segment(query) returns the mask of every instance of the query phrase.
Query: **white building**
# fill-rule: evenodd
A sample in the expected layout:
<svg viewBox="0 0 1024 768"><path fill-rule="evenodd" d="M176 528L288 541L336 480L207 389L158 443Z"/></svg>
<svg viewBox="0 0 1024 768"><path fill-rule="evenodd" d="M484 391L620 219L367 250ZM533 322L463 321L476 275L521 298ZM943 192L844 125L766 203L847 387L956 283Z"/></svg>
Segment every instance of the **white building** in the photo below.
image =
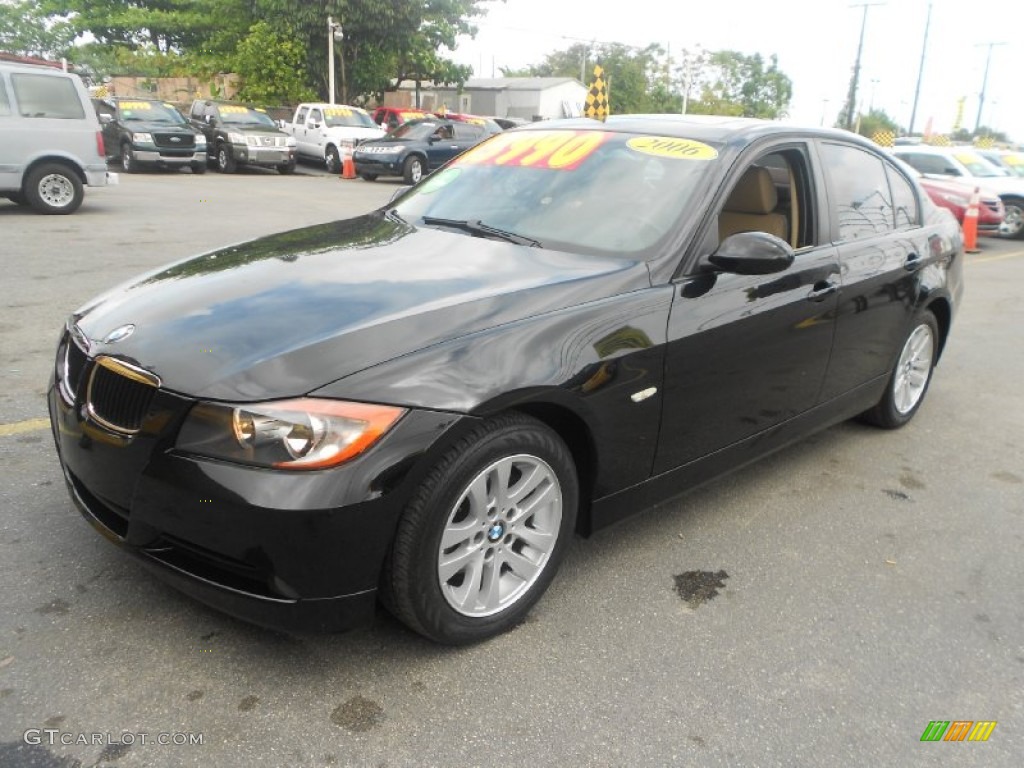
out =
<svg viewBox="0 0 1024 768"><path fill-rule="evenodd" d="M418 90L418 105L428 111L435 111L444 106L448 111L500 117L516 117L533 120L580 116L585 104L587 88L574 78L558 77L536 77L532 78L470 78L460 90L453 86L439 86L431 84L421 84ZM385 94L384 104L388 106L409 107L417 106L417 88L413 82L403 82L397 91Z"/></svg>

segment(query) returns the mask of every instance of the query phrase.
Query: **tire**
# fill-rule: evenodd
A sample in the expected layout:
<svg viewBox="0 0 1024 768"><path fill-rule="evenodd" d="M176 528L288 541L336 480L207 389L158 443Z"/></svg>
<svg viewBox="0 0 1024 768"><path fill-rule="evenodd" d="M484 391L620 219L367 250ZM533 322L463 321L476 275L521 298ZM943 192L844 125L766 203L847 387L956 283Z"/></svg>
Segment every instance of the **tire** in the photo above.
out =
<svg viewBox="0 0 1024 768"><path fill-rule="evenodd" d="M277 170L280 174L285 175L289 175L294 173L296 168L296 164L294 160L292 162L282 165L277 166Z"/></svg>
<svg viewBox="0 0 1024 768"><path fill-rule="evenodd" d="M217 170L222 173L234 173L237 169L237 164L229 148L222 143L217 146L215 160Z"/></svg>
<svg viewBox="0 0 1024 768"><path fill-rule="evenodd" d="M360 174L360 177L366 181L373 182L378 178L377 174L367 173Z"/></svg>
<svg viewBox="0 0 1024 768"><path fill-rule="evenodd" d="M38 212L45 214L70 214L78 209L84 198L84 189L82 181L71 167L58 163L44 163L33 169L26 179L23 195L30 206Z"/></svg>
<svg viewBox="0 0 1024 768"><path fill-rule="evenodd" d="M901 427L911 420L923 402L930 382L938 354L940 337L937 320L930 311L925 310L917 316L902 347L884 394L878 404L861 415L861 420L882 428L893 429Z"/></svg>
<svg viewBox="0 0 1024 768"><path fill-rule="evenodd" d="M422 178L424 174L424 166L423 159L418 156L414 155L407 158L403 167L403 173L404 179L407 184L413 185L419 182Z"/></svg>
<svg viewBox="0 0 1024 768"><path fill-rule="evenodd" d="M204 161L200 163L192 163L190 166L192 174L204 174L208 171L207 165Z"/></svg>
<svg viewBox="0 0 1024 768"><path fill-rule="evenodd" d="M130 144L126 143L121 144L120 153L120 163L121 169L124 173L129 174L135 173L138 169Z"/></svg>
<svg viewBox="0 0 1024 768"><path fill-rule="evenodd" d="M332 145L327 148L325 159L326 168L329 174L338 174L341 172L342 164L340 153L336 147Z"/></svg>
<svg viewBox="0 0 1024 768"><path fill-rule="evenodd" d="M19 206L27 206L28 202L23 194L19 192L6 193L7 199Z"/></svg>
<svg viewBox="0 0 1024 768"><path fill-rule="evenodd" d="M381 600L395 616L413 630L437 642L452 645L470 644L493 637L518 625L552 582L574 528L579 495L576 469L566 444L541 422L523 415L509 414L486 421L450 449L431 470L402 514L382 579Z"/></svg>
<svg viewBox="0 0 1024 768"><path fill-rule="evenodd" d="M1006 238L1019 240L1024 238L1024 199L1016 198L1004 198L1005 217L1000 229L1000 235Z"/></svg>

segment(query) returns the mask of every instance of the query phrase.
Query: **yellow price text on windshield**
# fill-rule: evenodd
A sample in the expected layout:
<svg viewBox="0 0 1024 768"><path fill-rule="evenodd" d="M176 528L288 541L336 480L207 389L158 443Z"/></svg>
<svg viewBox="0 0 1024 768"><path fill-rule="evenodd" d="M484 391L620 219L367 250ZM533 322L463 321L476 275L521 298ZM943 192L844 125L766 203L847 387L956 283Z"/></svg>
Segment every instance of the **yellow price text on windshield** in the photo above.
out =
<svg viewBox="0 0 1024 768"><path fill-rule="evenodd" d="M124 102L120 102L119 105L122 110L149 110L153 108L150 103L142 101L128 101Z"/></svg>
<svg viewBox="0 0 1024 768"><path fill-rule="evenodd" d="M977 155L969 153L961 153L953 155L958 161L967 166L981 162L981 158Z"/></svg>
<svg viewBox="0 0 1024 768"><path fill-rule="evenodd" d="M675 159L698 160L709 160L717 158L718 153L714 148L700 142L687 139L653 136L631 138L626 145L634 151L650 155Z"/></svg>
<svg viewBox="0 0 1024 768"><path fill-rule="evenodd" d="M223 114L245 114L249 112L248 108L240 106L224 105L219 108L222 115Z"/></svg>
<svg viewBox="0 0 1024 768"><path fill-rule="evenodd" d="M352 110L347 108L332 108L324 110L324 115L330 117L348 117L353 114Z"/></svg>
<svg viewBox="0 0 1024 768"><path fill-rule="evenodd" d="M494 165L518 167L529 167L560 170L574 170L602 144L606 137L605 133L589 131L567 131L531 131L518 134L500 134L467 152L457 161L457 165Z"/></svg>

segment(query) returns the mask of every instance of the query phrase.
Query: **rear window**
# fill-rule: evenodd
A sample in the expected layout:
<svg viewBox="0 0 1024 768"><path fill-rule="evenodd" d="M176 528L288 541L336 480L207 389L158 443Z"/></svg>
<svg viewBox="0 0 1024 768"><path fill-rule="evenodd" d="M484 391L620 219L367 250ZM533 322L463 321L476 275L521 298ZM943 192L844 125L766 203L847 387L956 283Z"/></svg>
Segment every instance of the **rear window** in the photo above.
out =
<svg viewBox="0 0 1024 768"><path fill-rule="evenodd" d="M85 111L73 81L68 77L37 74L28 74L18 73L11 76L12 86L21 115L28 118L84 119Z"/></svg>

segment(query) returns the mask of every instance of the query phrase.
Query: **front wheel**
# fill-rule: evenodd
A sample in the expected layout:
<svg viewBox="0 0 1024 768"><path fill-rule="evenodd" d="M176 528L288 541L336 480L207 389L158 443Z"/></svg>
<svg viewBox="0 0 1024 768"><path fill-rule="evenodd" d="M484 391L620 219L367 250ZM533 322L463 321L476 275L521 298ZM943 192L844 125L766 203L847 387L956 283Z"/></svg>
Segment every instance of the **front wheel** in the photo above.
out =
<svg viewBox="0 0 1024 768"><path fill-rule="evenodd" d="M1008 198L1004 200L1005 215L1004 220L1000 227L1000 235L1007 238L1014 239L1024 239L1024 200L1017 198Z"/></svg>
<svg viewBox="0 0 1024 768"><path fill-rule="evenodd" d="M60 163L45 163L36 167L28 176L25 183L24 196L30 206L42 214L69 214L78 209L84 198L84 189L82 181L72 169Z"/></svg>
<svg viewBox="0 0 1024 768"><path fill-rule="evenodd" d="M362 179L370 182L374 182L378 178L378 174L366 173L360 174Z"/></svg>
<svg viewBox="0 0 1024 768"><path fill-rule="evenodd" d="M872 408L860 416L864 421L883 428L892 429L900 427L910 421L923 401L929 385L937 358L939 346L939 334L937 321L931 311L923 311L915 320L903 346L882 399Z"/></svg>
<svg viewBox="0 0 1024 768"><path fill-rule="evenodd" d="M277 166L277 171L281 174L286 175L295 173L296 164L294 160L289 163Z"/></svg>
<svg viewBox="0 0 1024 768"><path fill-rule="evenodd" d="M190 165L191 171L194 174L203 174L207 172L207 166L206 162L195 162Z"/></svg>
<svg viewBox="0 0 1024 768"><path fill-rule="evenodd" d="M327 171L332 174L337 174L341 172L342 164L341 158L338 149L331 145L327 150L325 159Z"/></svg>
<svg viewBox="0 0 1024 768"><path fill-rule="evenodd" d="M403 173L406 183L412 185L418 183L422 178L424 174L424 166L422 158L415 156L411 156L405 160Z"/></svg>
<svg viewBox="0 0 1024 768"><path fill-rule="evenodd" d="M234 173L237 168L237 164L229 148L226 145L222 144L217 147L216 154L216 162L217 170L222 173Z"/></svg>
<svg viewBox="0 0 1024 768"><path fill-rule="evenodd" d="M382 597L389 610L412 629L438 642L457 645L481 641L506 631L521 622L552 581L575 525L579 491L576 469L568 448L557 434L533 418L511 413L485 422L442 457L416 492L401 518L383 578Z"/></svg>
<svg viewBox="0 0 1024 768"><path fill-rule="evenodd" d="M123 143L121 146L121 167L124 173L129 174L133 173L137 170L137 166L131 146L127 143Z"/></svg>

